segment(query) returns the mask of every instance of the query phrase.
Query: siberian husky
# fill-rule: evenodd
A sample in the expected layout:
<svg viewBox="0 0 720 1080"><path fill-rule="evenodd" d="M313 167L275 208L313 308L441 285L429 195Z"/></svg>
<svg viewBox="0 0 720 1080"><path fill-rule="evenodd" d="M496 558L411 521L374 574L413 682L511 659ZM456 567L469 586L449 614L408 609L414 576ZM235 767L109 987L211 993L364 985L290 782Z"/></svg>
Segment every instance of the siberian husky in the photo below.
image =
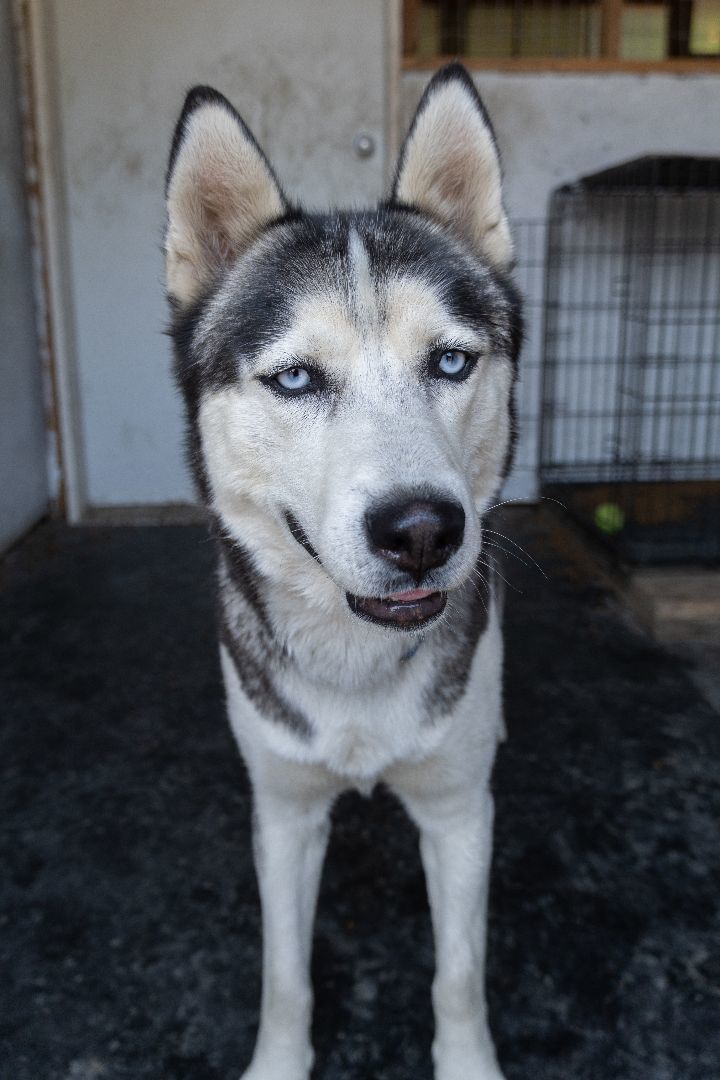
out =
<svg viewBox="0 0 720 1080"><path fill-rule="evenodd" d="M490 121L471 79L460 65L450 65L431 79L405 141L389 199L370 211L307 213L289 202L262 151L227 99L208 87L190 90L175 132L167 178L166 270L178 380L186 399L192 467L218 543L221 653L230 722L251 778L255 810L255 852L263 915L263 987L257 1047L243 1080L307 1080L312 1065L310 959L313 919L332 803L348 787L368 792L380 781L395 792L419 827L436 943L434 1063L436 1080L502 1080L487 1022L484 988L485 922L493 811L489 782L498 739L502 737L500 601L486 573L484 517L509 468L513 441L513 393L521 332L518 296L509 277L513 249L502 199L499 157Z"/></svg>

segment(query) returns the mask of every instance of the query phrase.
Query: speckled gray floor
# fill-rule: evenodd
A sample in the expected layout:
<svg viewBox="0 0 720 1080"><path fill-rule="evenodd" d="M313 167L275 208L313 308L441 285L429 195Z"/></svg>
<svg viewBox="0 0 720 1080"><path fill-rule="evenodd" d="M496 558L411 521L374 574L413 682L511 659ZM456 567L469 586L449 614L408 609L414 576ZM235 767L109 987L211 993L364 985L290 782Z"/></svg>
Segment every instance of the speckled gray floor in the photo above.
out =
<svg viewBox="0 0 720 1080"><path fill-rule="evenodd" d="M210 546L197 528L85 529L44 526L0 567L1 836L0 927L0 1077L7 1080L237 1080L251 1050L259 988L259 914L250 852L248 787L224 720L214 638ZM509 594L507 621L507 708L510 737L496 768L497 821L490 936L489 993L493 1028L508 1080L712 1080L720 1076L720 723L682 665L624 626L600 589L564 560L529 514L516 535L543 561L549 580L510 561L511 578L524 592ZM315 950L317 1080L430 1080L432 951L424 886L413 830L391 798L378 791L369 803L354 795L340 802L321 896Z"/></svg>

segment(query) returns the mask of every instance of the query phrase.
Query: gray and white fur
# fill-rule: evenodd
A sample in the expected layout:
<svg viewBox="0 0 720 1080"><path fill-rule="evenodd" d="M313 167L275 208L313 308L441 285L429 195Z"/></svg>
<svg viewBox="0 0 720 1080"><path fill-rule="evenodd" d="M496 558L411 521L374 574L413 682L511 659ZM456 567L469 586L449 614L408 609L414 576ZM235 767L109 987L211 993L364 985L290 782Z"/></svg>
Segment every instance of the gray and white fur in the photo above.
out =
<svg viewBox="0 0 720 1080"><path fill-rule="evenodd" d="M396 793L419 827L436 943L434 1063L436 1080L500 1080L484 999L485 920L493 809L489 781L498 739L502 737L501 686L502 647L498 596L487 572L483 522L510 466L514 433L513 392L521 333L519 299L509 277L513 249L502 200L500 163L490 121L466 71L452 64L430 82L402 150L390 198L374 210L315 214L290 205L260 148L229 102L208 87L191 90L176 128L167 179L166 267L178 381L186 401L191 462L218 547L221 656L231 725L251 778L255 809L255 851L263 914L263 990L257 1047L243 1080L308 1080L312 1062L310 959L313 919L332 802L349 786L368 792L380 781Z"/></svg>

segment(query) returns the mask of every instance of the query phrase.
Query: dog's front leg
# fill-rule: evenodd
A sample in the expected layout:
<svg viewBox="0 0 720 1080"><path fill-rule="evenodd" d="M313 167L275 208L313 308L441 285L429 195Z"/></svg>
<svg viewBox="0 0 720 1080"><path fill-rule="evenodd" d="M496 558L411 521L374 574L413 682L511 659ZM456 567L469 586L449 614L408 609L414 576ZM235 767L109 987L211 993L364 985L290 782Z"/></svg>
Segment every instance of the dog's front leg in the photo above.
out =
<svg viewBox="0 0 720 1080"><path fill-rule="evenodd" d="M312 1066L313 1055L310 1040L312 994L309 972L313 924L319 883L329 829L328 815L332 794L327 792L285 791L281 793L265 786L264 782L255 782L255 857L262 908L263 942L263 980L260 1023L254 1057L242 1080L307 1080Z"/></svg>
<svg viewBox="0 0 720 1080"><path fill-rule="evenodd" d="M403 798L421 830L421 853L426 875L435 938L436 970L433 985L433 999L436 1027L433 1049L436 1080L503 1080L488 1027L484 985L488 881L492 848L493 801L489 791L478 794L464 791L453 794Z"/></svg>

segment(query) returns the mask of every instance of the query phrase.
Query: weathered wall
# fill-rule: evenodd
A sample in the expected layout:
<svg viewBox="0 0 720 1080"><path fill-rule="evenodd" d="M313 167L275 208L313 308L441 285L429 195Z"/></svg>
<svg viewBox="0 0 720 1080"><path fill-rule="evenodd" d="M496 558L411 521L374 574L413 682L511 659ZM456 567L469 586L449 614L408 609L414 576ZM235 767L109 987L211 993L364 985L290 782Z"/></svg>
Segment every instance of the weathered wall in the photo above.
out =
<svg viewBox="0 0 720 1080"><path fill-rule="evenodd" d="M40 366L36 343L29 231L23 192L23 161L11 14L11 0L0 0L0 124L0 550L4 549L44 513L48 497L46 446L42 407Z"/></svg>

